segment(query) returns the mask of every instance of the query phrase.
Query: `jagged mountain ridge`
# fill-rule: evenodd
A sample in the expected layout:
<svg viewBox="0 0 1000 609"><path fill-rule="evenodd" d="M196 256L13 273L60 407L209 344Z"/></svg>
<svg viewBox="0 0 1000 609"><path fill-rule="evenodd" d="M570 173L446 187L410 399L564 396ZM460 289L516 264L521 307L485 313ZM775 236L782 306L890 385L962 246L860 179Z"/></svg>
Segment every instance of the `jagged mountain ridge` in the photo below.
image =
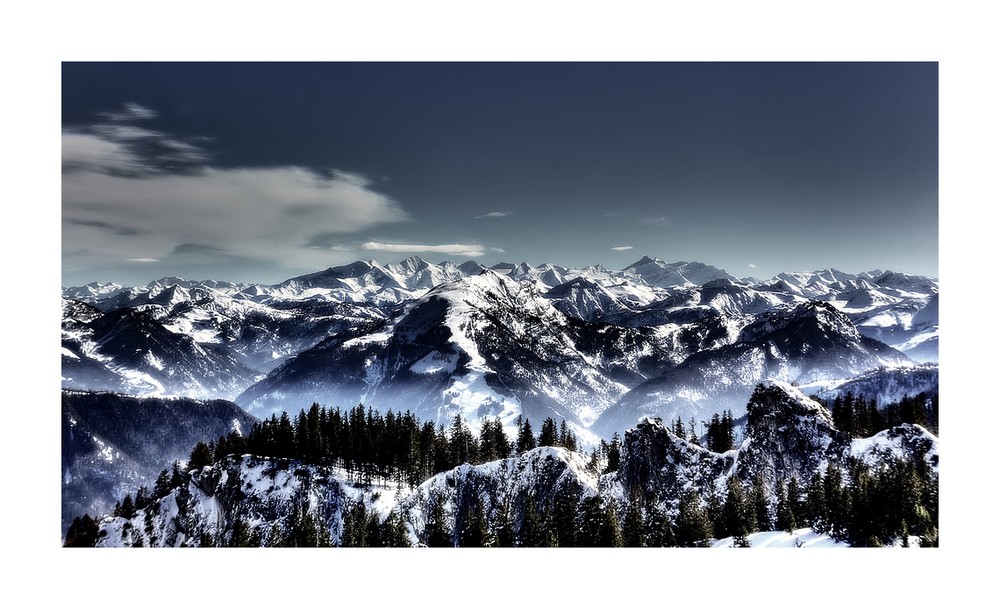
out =
<svg viewBox="0 0 1000 609"><path fill-rule="evenodd" d="M530 335L509 330L515 325L479 307L488 327L471 330L484 363L476 369L442 338L443 329L422 334L421 345L406 345L405 335L394 336L395 356L377 352L390 340L379 332L390 332L428 294L444 285L453 290L472 286L484 267L473 262L432 264L415 257L390 266L371 261L336 267L269 286L165 278L139 288L95 284L64 290L64 386L157 395L170 394L233 398L261 412L277 408L296 410L319 398L343 406L363 400L388 400L377 408L407 408L416 400L426 412L437 409L443 422L456 410L473 417L503 413L508 420L520 412L536 417L551 413L585 427L629 392L670 372L696 354L740 343L740 333L760 317L818 299L845 313L861 334L897 338L923 358L935 350L937 281L881 271L852 275L831 270L808 273L786 273L768 282L740 279L708 265L645 258L618 272L596 267L573 269L556 265L502 264L489 271L512 284L505 317L517 320L519 307L547 311ZM108 349L92 336L96 319L79 320L71 312L85 305L106 316L124 309L140 312L168 333L144 326L145 334L158 337L145 358ZM153 348L162 339L179 343L175 353L195 352L196 356L167 358ZM154 361L174 373L165 377ZM346 373L335 381L333 369ZM311 375L301 387L291 385ZM458 373L444 379L445 370Z"/></svg>
<svg viewBox="0 0 1000 609"><path fill-rule="evenodd" d="M446 423L456 412L473 422L485 416L499 416L509 424L520 413L539 420L550 415L587 426L600 411L627 390L627 385L659 373L672 356L672 345L652 331L586 323L565 315L527 286L490 270L478 275L438 286L403 310L397 320L365 330L334 337L287 363L237 399L253 410L267 411L288 395L315 396L340 404L361 393L363 401L413 410L417 415Z"/></svg>
<svg viewBox="0 0 1000 609"><path fill-rule="evenodd" d="M764 379L775 378L797 382L810 382L820 379L851 378L873 368L910 364L905 356L879 342L861 335L846 316L827 303L805 303L790 309L768 312L743 328L735 342L715 349L699 351L664 374L634 388L603 413L593 428L601 436L626 427L643 416L662 416L669 412L667 418L707 420L711 415L728 409L739 417L754 386Z"/></svg>
<svg viewBox="0 0 1000 609"><path fill-rule="evenodd" d="M660 420L646 418L624 435L620 469L601 475L590 469L582 456L562 448L539 447L516 457L472 466L467 464L433 477L416 487L398 490L354 484L337 468L306 465L292 461L242 456L192 472L184 484L132 516L101 518L99 545L199 545L230 540L238 517L264 545L301 513L307 510L335 545L342 541L346 510L360 502L384 520L391 512L402 519L410 545L427 544L430 517L438 504L455 541L472 504L480 504L487 522L496 523L508 518L515 530L523 531L529 509L537 515L552 509L559 497L573 497L574 507L596 496L615 507L619 520L623 519L629 502L638 498L675 518L682 493L692 489L706 502L710 494L721 492L730 476L746 484L759 476L765 483L771 511L776 510L777 486L795 478L802 482L834 465L843 469L852 461L875 472L896 460L921 461L933 472L938 470L938 439L922 428L906 424L883 431L869 438L853 439L834 428L829 411L786 383L769 382L758 385L747 407L749 424L742 445L723 454L713 453L674 435Z"/></svg>

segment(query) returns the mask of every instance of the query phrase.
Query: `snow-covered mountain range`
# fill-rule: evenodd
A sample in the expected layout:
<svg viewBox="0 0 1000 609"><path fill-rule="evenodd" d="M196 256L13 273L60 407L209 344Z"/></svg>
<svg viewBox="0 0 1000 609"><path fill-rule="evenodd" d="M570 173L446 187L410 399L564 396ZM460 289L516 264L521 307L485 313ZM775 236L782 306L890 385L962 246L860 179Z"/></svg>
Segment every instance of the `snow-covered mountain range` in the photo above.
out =
<svg viewBox="0 0 1000 609"><path fill-rule="evenodd" d="M260 416L283 410L295 412L315 401L345 408L363 401L379 409L410 410L423 419L446 423L458 413L476 430L483 416L499 416L509 430L517 417L566 419L584 441L627 429L642 416L700 418L728 407L741 416L755 384L769 377L800 384L843 382L876 368L911 368L916 362L937 360L938 281L881 270L849 275L832 269L806 273L784 273L767 280L739 278L710 265L645 257L618 272L599 267L576 269L555 265L501 264L487 270L476 262L432 264L414 256L395 265L361 261L268 285L166 278L136 287L97 283L63 289L63 388L227 399Z"/></svg>

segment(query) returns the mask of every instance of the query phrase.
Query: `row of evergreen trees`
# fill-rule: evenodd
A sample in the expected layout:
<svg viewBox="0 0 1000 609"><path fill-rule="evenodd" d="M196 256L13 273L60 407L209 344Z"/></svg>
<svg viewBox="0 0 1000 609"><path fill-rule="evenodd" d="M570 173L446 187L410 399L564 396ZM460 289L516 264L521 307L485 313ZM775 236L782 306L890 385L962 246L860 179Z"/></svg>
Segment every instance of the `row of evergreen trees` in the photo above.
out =
<svg viewBox="0 0 1000 609"><path fill-rule="evenodd" d="M576 451L577 439L564 420L558 426L552 418L545 419L537 436L533 434L530 420L519 418L517 422L517 439L509 441L498 418L486 418L477 437L457 414L448 428L421 421L408 411L399 415L390 410L384 415L372 408L359 405L346 412L313 404L308 411L302 410L293 420L285 412L255 424L246 438L234 433L211 444L199 443L191 453L189 467L199 468L230 455L252 454L260 457L294 459L308 464L340 466L357 482L370 483L379 480L414 486L439 472L446 471L464 463L478 464L519 454L538 446L560 446Z"/></svg>
<svg viewBox="0 0 1000 609"><path fill-rule="evenodd" d="M474 494L457 498L454 515L449 518L445 512L445 495L433 491L429 498L430 509L420 542L430 547L619 547L625 544L625 536L614 504L597 495L583 497L579 488L567 485L547 500L541 500L531 491L520 498L519 511L510 502L498 505L489 519L479 496Z"/></svg>
<svg viewBox="0 0 1000 609"><path fill-rule="evenodd" d="M736 447L736 437L733 416L731 410L725 410L721 415L715 412L709 422L703 424L705 430L704 439L706 443L706 448L712 452L721 453L731 450ZM686 428L682 420L678 417L670 426L671 431L677 436L695 445L701 445L702 439L697 433L694 419L692 417Z"/></svg>
<svg viewBox="0 0 1000 609"><path fill-rule="evenodd" d="M849 392L832 400L826 400L825 405L831 412L835 426L840 430L848 433L855 437L869 437L883 430L905 423L915 424L924 427L936 435L939 433L938 424L938 393L921 392L915 396L904 396L900 401L891 403L879 408L874 398L867 399Z"/></svg>
<svg viewBox="0 0 1000 609"><path fill-rule="evenodd" d="M780 529L790 532L805 526L855 547L881 546L901 541L905 546L912 535L920 538L921 545L937 545L937 478L926 464L897 460L874 472L858 461L851 461L846 472L835 466L813 476L803 488L795 477L780 483L773 494L759 475L746 484L735 477L726 478L724 493L710 485L704 498L692 489L681 495L673 518L659 505L634 496L620 509L598 495L582 498L578 489L564 487L541 506L532 495L523 502L520 522L514 523L510 505L499 505L490 520L476 495L458 502L453 519L445 518L443 495L432 495L423 542L431 546L495 546L706 547L715 539L733 537L735 547L750 547L749 533Z"/></svg>

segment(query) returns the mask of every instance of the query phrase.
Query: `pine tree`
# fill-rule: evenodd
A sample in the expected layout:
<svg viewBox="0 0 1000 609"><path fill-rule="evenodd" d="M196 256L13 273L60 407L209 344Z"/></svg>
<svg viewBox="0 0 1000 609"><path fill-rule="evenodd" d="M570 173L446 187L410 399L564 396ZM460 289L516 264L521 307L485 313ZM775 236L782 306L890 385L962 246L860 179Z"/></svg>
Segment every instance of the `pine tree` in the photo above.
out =
<svg viewBox="0 0 1000 609"><path fill-rule="evenodd" d="M829 531L829 522L826 498L823 482L823 477L819 472L815 472L811 478L807 487L806 506L805 504L806 519L810 527L819 532L824 533Z"/></svg>
<svg viewBox="0 0 1000 609"><path fill-rule="evenodd" d="M424 534L426 541L426 545L430 547L450 547L454 546L452 535L452 528L448 521L444 508L445 500L443 493L431 492L429 499L430 506L425 529Z"/></svg>
<svg viewBox="0 0 1000 609"><path fill-rule="evenodd" d="M609 473L619 470L621 458L621 439L616 431L612 436L612 440L607 451L607 464L603 473Z"/></svg>
<svg viewBox="0 0 1000 609"><path fill-rule="evenodd" d="M723 508L725 526L724 535L733 537L746 536L750 531L750 524L751 512L743 486L736 477L732 476L727 481L727 490L725 502Z"/></svg>
<svg viewBox="0 0 1000 609"><path fill-rule="evenodd" d="M645 535L645 545L648 547L672 547L676 546L676 541L674 537L673 528L663 510L651 503L647 503L645 507L644 527Z"/></svg>
<svg viewBox="0 0 1000 609"><path fill-rule="evenodd" d="M529 419L524 419L523 422L519 426L519 432L517 440L517 450L518 454L522 454L536 447L536 442Z"/></svg>
<svg viewBox="0 0 1000 609"><path fill-rule="evenodd" d="M495 512L493 528L497 547L514 547L516 539L513 520L509 503L508 501L501 501Z"/></svg>
<svg viewBox="0 0 1000 609"><path fill-rule="evenodd" d="M352 503L343 510L340 545L344 547L371 547L373 540L368 539L370 515L361 501Z"/></svg>
<svg viewBox="0 0 1000 609"><path fill-rule="evenodd" d="M229 547L254 547L251 543L251 532L249 527L245 520L238 516L236 516L233 521L232 532L230 536Z"/></svg>
<svg viewBox="0 0 1000 609"><path fill-rule="evenodd" d="M271 526L266 547L287 547L285 541L286 537L283 528L279 522L274 522Z"/></svg>
<svg viewBox="0 0 1000 609"><path fill-rule="evenodd" d="M484 547L490 545L489 533L487 523L482 504L477 497L471 497L467 503L471 504L464 507L464 516L461 530L459 536L459 546L464 547Z"/></svg>
<svg viewBox="0 0 1000 609"><path fill-rule="evenodd" d="M696 420L692 417L689 422L688 433L688 440L691 444L700 446L699 439L696 430Z"/></svg>
<svg viewBox="0 0 1000 609"><path fill-rule="evenodd" d="M213 465L214 461L213 451L208 445L203 442L198 442L190 454L188 462L189 471L200 469L207 466Z"/></svg>
<svg viewBox="0 0 1000 609"><path fill-rule="evenodd" d="M723 507L724 498L720 496L717 488L715 484L710 482L707 486L705 513L711 525L711 529L712 535L716 538L720 538L729 536L725 513Z"/></svg>
<svg viewBox="0 0 1000 609"><path fill-rule="evenodd" d="M617 518L612 505L606 505L600 495L594 495L584 499L579 505L578 521L579 525L579 533L575 544L586 547L620 547L622 543L621 533L617 522ZM564 545L561 540L560 545Z"/></svg>
<svg viewBox="0 0 1000 609"><path fill-rule="evenodd" d="M449 444L450 462L453 467L474 461L474 457L473 450L476 444L471 432L459 415L456 413L451 426Z"/></svg>
<svg viewBox="0 0 1000 609"><path fill-rule="evenodd" d="M779 481L778 492L776 522L776 527L780 530L790 533L797 528L796 518L793 510L783 481Z"/></svg>
<svg viewBox="0 0 1000 609"><path fill-rule="evenodd" d="M797 477L793 475L788 484L787 492L788 502L788 506L794 521L796 528L803 526L806 521L803 505L802 496L802 492Z"/></svg>
<svg viewBox="0 0 1000 609"><path fill-rule="evenodd" d="M410 541L405 522L400 514L395 511L391 511L383 523L384 534L383 535L385 547L410 547Z"/></svg>
<svg viewBox="0 0 1000 609"><path fill-rule="evenodd" d="M580 501L580 491L575 487L563 484L554 494L548 519L545 526L546 530L555 534L559 547L576 547L578 543L578 508Z"/></svg>
<svg viewBox="0 0 1000 609"><path fill-rule="evenodd" d="M556 446L558 443L558 438L556 425L554 421L551 417L547 417L542 424L538 439L538 446Z"/></svg>
<svg viewBox="0 0 1000 609"><path fill-rule="evenodd" d="M174 461L172 465L171 478L169 484L170 488L178 488L184 483L184 479L182 474L180 470L180 464L178 461Z"/></svg>
<svg viewBox="0 0 1000 609"><path fill-rule="evenodd" d="M132 497L130 493L127 492L121 503L120 509L115 512L115 515L127 519L132 519L135 515L135 509Z"/></svg>
<svg viewBox="0 0 1000 609"><path fill-rule="evenodd" d="M565 419L560 422L557 443L557 445L569 448L567 436L568 436L568 428Z"/></svg>
<svg viewBox="0 0 1000 609"><path fill-rule="evenodd" d="M567 429L564 440L562 441L562 445L570 451L576 452L578 449L578 444L577 439L575 435L572 431ZM565 425L565 421L563 421L563 425Z"/></svg>
<svg viewBox="0 0 1000 609"><path fill-rule="evenodd" d="M523 547L542 547L545 543L545 539L539 515L536 506L536 500L533 494L530 494L524 498L524 503L522 520L518 535L518 541L517 545Z"/></svg>
<svg viewBox="0 0 1000 609"><path fill-rule="evenodd" d="M166 469L163 469L158 476L154 484L153 497L155 499L159 499L164 497L171 492L170 475Z"/></svg>
<svg viewBox="0 0 1000 609"><path fill-rule="evenodd" d="M747 521L751 532L756 531L765 531L773 529L773 522L770 514L767 489L762 475L757 474L754 478L747 496L749 512Z"/></svg>
<svg viewBox="0 0 1000 609"><path fill-rule="evenodd" d="M687 437L682 419L679 416L672 425L671 432L679 438L684 439Z"/></svg>
<svg viewBox="0 0 1000 609"><path fill-rule="evenodd" d="M95 547L99 538L99 527L96 521L91 518L88 513L83 516L74 518L68 530L64 543L64 547Z"/></svg>
<svg viewBox="0 0 1000 609"><path fill-rule="evenodd" d="M644 547L646 544L646 529L643 516L643 504L641 496L634 492L630 498L626 510L622 529L623 545L627 547Z"/></svg>
<svg viewBox="0 0 1000 609"><path fill-rule="evenodd" d="M841 470L831 464L823 478L823 488L826 501L826 511L828 526L828 532L834 539L845 539L847 535L847 529L851 513L850 498L850 490L843 485L843 476Z"/></svg>
<svg viewBox="0 0 1000 609"><path fill-rule="evenodd" d="M712 525L701 506L701 502L696 492L692 490L684 494L681 499L676 524L676 536L677 544L682 547L706 547L712 536Z"/></svg>
<svg viewBox="0 0 1000 609"><path fill-rule="evenodd" d="M722 429L721 436L723 452L730 450L735 448L735 442L734 425L732 411L727 409L724 412L722 419Z"/></svg>

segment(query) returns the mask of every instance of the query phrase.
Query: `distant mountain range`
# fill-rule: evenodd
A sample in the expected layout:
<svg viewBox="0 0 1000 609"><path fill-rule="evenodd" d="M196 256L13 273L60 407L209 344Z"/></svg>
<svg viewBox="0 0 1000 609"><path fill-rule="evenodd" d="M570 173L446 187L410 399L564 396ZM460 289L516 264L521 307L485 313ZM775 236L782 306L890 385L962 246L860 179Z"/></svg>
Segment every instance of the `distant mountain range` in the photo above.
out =
<svg viewBox="0 0 1000 609"><path fill-rule="evenodd" d="M413 256L395 265L363 260L269 285L164 278L136 288L97 283L63 289L62 352L64 389L111 391L139 395L229 399L258 417L307 407L313 402L347 408L362 401L378 409L411 410L423 419L445 423L459 413L475 431L485 416L499 416L509 431L518 417L565 419L585 443L635 425L640 416L702 419L728 408L741 417L755 385L766 379L829 387L876 369L908 369L920 362L937 362L938 280L879 270L851 275L831 269L806 273L783 273L766 280L737 277L709 265L645 257L617 272L597 266L578 269L556 265L500 264L488 269L474 262L433 264Z"/></svg>

